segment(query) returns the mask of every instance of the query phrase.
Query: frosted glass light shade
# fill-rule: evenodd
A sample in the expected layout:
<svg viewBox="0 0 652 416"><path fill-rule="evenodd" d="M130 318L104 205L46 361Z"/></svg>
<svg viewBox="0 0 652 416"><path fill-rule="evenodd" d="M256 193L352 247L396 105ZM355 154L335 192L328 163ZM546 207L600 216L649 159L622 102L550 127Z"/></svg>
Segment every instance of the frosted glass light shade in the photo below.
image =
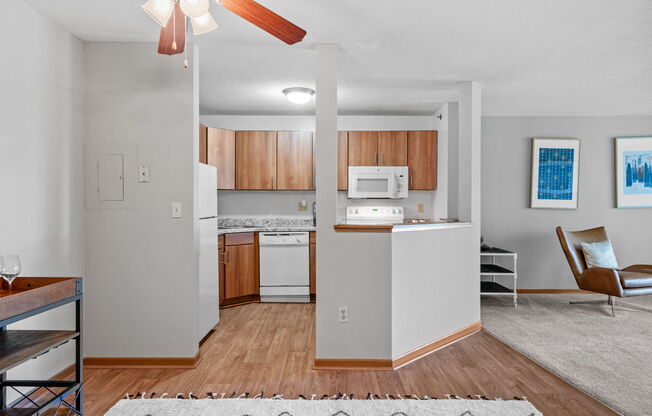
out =
<svg viewBox="0 0 652 416"><path fill-rule="evenodd" d="M173 12L174 8L174 0L149 0L141 6L143 9L155 22L164 27L169 20Z"/></svg>
<svg viewBox="0 0 652 416"><path fill-rule="evenodd" d="M312 97L315 93L315 91L311 89L307 88L297 87L293 87L282 90L288 100L292 103L299 105L308 103Z"/></svg>
<svg viewBox="0 0 652 416"><path fill-rule="evenodd" d="M199 35L207 33L217 28L218 27L216 23L209 12L207 12L201 16L197 18L190 18L193 30L194 35Z"/></svg>
<svg viewBox="0 0 652 416"><path fill-rule="evenodd" d="M180 7L184 14L191 18L199 18L208 12L209 8L209 0L180 0L179 3Z"/></svg>

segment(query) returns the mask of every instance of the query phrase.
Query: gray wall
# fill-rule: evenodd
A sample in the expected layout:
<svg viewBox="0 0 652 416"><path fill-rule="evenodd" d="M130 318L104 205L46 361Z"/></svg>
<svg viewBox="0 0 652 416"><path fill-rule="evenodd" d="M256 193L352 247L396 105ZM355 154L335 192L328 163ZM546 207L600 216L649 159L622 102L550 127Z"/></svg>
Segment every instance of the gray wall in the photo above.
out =
<svg viewBox="0 0 652 416"><path fill-rule="evenodd" d="M127 173L125 189L135 189L136 194L124 209L106 210L87 209L87 278L86 356L179 357L193 357L198 349L196 337L198 289L194 209L195 167L198 154L196 84L196 62L192 63L192 69L184 69L182 56L172 57L157 55L155 43L86 43L84 56L87 79L85 126L87 147L120 151L126 147L137 147L138 164L150 166L150 183L138 183L133 171ZM183 219L172 219L170 215L172 201L182 202ZM91 187L87 192L97 192Z"/></svg>
<svg viewBox="0 0 652 416"><path fill-rule="evenodd" d="M555 226L560 225L570 230L585 229L602 225L606 226L620 264L652 263L652 209L615 209L614 138L618 136L652 135L652 117L483 117L482 130L482 206L482 234L490 245L518 251L519 257L519 288L558 289L577 287L564 258L555 233ZM554 210L530 209L531 137L572 137L581 139L579 206L578 210Z"/></svg>
<svg viewBox="0 0 652 416"><path fill-rule="evenodd" d="M84 276L85 270L82 129L83 125L81 83L83 79L82 42L49 21L20 0L3 1L3 18L0 27L0 38L5 39L0 65L2 69L0 80L0 152L3 157L0 166L0 186L3 196L0 208L0 253L14 253L20 255L22 266L22 276ZM74 362L74 343L69 343L21 366L9 372L9 378L48 378ZM74 329L74 307L70 305L16 324L11 328L50 329ZM14 41L19 33L21 41Z"/></svg>

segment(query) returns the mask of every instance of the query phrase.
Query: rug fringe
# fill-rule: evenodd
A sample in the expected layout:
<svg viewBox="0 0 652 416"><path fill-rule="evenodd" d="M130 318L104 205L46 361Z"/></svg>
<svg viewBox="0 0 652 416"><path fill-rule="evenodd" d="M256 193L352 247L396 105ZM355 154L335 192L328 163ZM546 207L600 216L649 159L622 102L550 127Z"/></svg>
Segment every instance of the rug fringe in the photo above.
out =
<svg viewBox="0 0 652 416"><path fill-rule="evenodd" d="M205 393L205 398L218 400L225 399L246 399L299 400L354 400L355 394L352 393L348 394L340 392L335 394L324 394L320 396L314 393L310 395L310 398L303 394L299 394L295 397L286 397L282 394L276 393L265 397L265 393L262 391L253 396L248 392L241 393L233 392L231 394L210 392ZM412 394L393 394L387 393L382 396L378 394L369 392L365 398L356 400L462 400L493 400L497 401L506 400L528 401L526 396L514 396L510 399L505 399L501 397L495 397L491 398L484 395L469 395L462 397L454 394L434 395L426 395L420 396ZM157 397L158 393L152 391L148 397L147 392L138 392L135 394L125 394L125 400L143 400L160 398L164 398L184 400L197 400L201 398L190 392L186 395L181 392L173 396L168 393L164 393Z"/></svg>

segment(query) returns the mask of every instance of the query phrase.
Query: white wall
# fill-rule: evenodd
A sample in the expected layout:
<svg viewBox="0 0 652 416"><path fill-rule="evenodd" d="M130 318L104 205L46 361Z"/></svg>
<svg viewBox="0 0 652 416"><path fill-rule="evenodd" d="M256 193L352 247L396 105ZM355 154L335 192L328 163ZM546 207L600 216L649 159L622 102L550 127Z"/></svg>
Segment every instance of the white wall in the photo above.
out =
<svg viewBox="0 0 652 416"><path fill-rule="evenodd" d="M473 230L470 224L458 225L463 228L442 229L429 231L397 232L391 234L391 322L392 358L397 358L411 351L449 335L467 326L480 321L480 309L478 279L478 274L474 267L477 254L469 249L475 244Z"/></svg>
<svg viewBox="0 0 652 416"><path fill-rule="evenodd" d="M652 117L483 117L482 177L483 235L489 245L498 246L518 252L519 274L518 288L551 289L577 288L555 234L555 227L561 225L571 231L605 225L621 265L652 262L652 236L649 231L652 223L652 209L615 209L615 194L614 138L619 136L652 135ZM531 141L532 137L573 137L581 140L579 208L575 210L530 209Z"/></svg>
<svg viewBox="0 0 652 416"><path fill-rule="evenodd" d="M46 19L20 0L4 0L0 29L0 38L5 39L0 64L3 68L0 82L0 153L3 157L0 166L0 188L3 196L0 208L0 253L14 253L20 255L22 266L22 276L85 276L85 269L82 134L82 85L83 77L82 42ZM74 343L70 343L37 359L29 362L8 373L11 378L47 378L62 370L74 362ZM70 305L16 324L11 328L50 329L75 329L74 305Z"/></svg>
<svg viewBox="0 0 652 416"><path fill-rule="evenodd" d="M155 43L86 43L84 60L87 76L87 89L85 99L85 122L86 144L89 149L101 146L107 149L137 148L138 163L150 166L151 183L130 183L137 191L125 210L87 210L87 276L86 355L96 357L194 357L198 349L196 338L198 293L195 221L193 217L195 180L194 173L198 142L196 135L196 63L192 62L192 69L183 69L183 56L172 57L157 55ZM170 214L172 201L182 202L183 219L171 219Z"/></svg>

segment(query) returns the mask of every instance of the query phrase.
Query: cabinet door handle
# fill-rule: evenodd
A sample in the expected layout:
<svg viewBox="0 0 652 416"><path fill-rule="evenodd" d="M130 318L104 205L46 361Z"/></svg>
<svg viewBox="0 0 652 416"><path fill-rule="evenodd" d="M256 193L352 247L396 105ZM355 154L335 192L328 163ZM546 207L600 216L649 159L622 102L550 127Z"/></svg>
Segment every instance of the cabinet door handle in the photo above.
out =
<svg viewBox="0 0 652 416"><path fill-rule="evenodd" d="M374 152L373 155L373 164L375 165L379 164L377 162L377 152Z"/></svg>
<svg viewBox="0 0 652 416"><path fill-rule="evenodd" d="M383 152L380 152L380 163L378 164L383 164L384 162L384 157Z"/></svg>
<svg viewBox="0 0 652 416"><path fill-rule="evenodd" d="M229 251L228 250L225 254L225 264L230 262L231 256L231 252Z"/></svg>
<svg viewBox="0 0 652 416"><path fill-rule="evenodd" d="M410 173L409 178L409 182L411 188L413 185L413 177L411 173Z"/></svg>
<svg viewBox="0 0 652 416"><path fill-rule="evenodd" d="M271 188L274 189L276 188L275 183L275 178L276 177L272 176L271 181Z"/></svg>

